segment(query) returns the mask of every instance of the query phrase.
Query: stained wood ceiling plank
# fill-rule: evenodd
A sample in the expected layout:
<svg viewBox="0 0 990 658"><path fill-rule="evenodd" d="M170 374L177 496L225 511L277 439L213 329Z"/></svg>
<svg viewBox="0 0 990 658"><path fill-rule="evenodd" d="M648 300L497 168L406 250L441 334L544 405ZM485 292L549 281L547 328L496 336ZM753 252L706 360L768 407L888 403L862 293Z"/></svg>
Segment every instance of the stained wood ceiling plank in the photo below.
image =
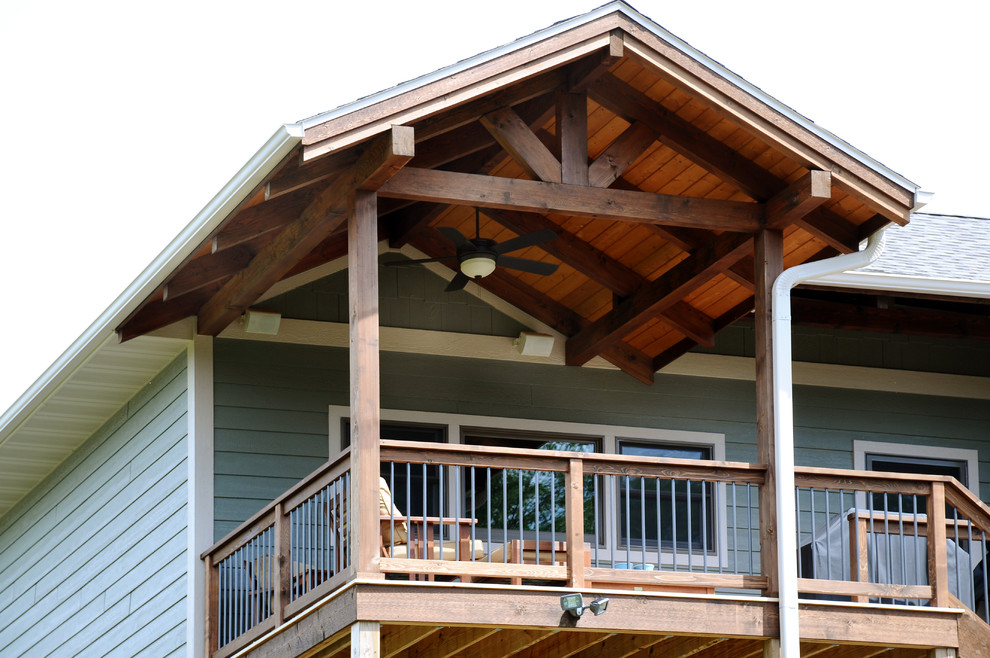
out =
<svg viewBox="0 0 990 658"><path fill-rule="evenodd" d="M623 658L638 654L641 650L658 644L666 640L668 636L649 634L617 634L607 638L599 643L574 654L575 658ZM664 654L671 656L677 654Z"/></svg>
<svg viewBox="0 0 990 658"><path fill-rule="evenodd" d="M670 196L612 189L605 189L517 179L509 179L451 172L408 168L399 172L378 191L382 196L428 201L535 212L551 211L604 219L747 232L753 232L760 227L763 207L759 204Z"/></svg>
<svg viewBox="0 0 990 658"><path fill-rule="evenodd" d="M441 627L434 626L388 625L382 628L381 639L381 650L382 658L392 658L413 645L423 640L427 637L439 631Z"/></svg>
<svg viewBox="0 0 990 658"><path fill-rule="evenodd" d="M482 116L479 120L505 150L523 169L531 179L557 183L561 182L561 163L539 139L521 117L508 107L504 107Z"/></svg>
<svg viewBox="0 0 990 658"><path fill-rule="evenodd" d="M294 264L305 256L345 221L349 194L356 189L376 189L414 156L413 129L408 127L394 126L370 145L351 169L345 174L339 176L291 223L266 247L255 256L248 267L238 272L200 309L198 331L205 335L217 335L259 296L288 272Z"/></svg>
<svg viewBox="0 0 990 658"><path fill-rule="evenodd" d="M745 235L723 234L710 243L702 246L689 257L670 270L666 275L651 282L611 312L569 339L566 346L566 364L571 365L582 365L592 358L607 344L619 340L647 317L653 317L669 308L699 286L737 261L752 249L752 236Z"/></svg>
<svg viewBox="0 0 990 658"><path fill-rule="evenodd" d="M569 658L576 653L609 637L611 633L601 633L570 631L561 631L542 640L518 653L514 658L547 658L551 656L558 658Z"/></svg>

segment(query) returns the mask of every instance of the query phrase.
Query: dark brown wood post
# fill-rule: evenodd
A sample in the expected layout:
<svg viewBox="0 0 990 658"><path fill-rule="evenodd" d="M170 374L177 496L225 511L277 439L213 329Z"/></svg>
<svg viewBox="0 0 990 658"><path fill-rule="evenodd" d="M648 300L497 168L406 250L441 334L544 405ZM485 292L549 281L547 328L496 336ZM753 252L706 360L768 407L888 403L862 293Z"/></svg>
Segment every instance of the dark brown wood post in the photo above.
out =
<svg viewBox="0 0 990 658"><path fill-rule="evenodd" d="M771 313L773 283L783 270L783 231L766 229L758 232L755 237L755 341L757 428L758 461L767 466L765 485L760 488L759 501L761 572L767 579L767 596L776 596L779 592L777 564L776 480L775 467L774 414L775 394L773 382L772 318ZM780 364L787 367L791 364Z"/></svg>
<svg viewBox="0 0 990 658"><path fill-rule="evenodd" d="M358 578L382 577L379 566L379 518L377 510L380 447L379 297L377 230L377 196L375 192L358 189L354 194L348 218L348 243L350 395L350 418L352 489L354 495L353 506L349 513L352 536L352 556Z"/></svg>

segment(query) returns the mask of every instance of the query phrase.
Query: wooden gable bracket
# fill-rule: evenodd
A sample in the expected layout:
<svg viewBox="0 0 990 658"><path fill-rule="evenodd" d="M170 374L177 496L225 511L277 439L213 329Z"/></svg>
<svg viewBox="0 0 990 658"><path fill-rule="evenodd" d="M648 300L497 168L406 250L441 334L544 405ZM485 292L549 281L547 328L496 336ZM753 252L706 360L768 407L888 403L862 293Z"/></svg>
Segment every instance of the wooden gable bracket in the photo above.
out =
<svg viewBox="0 0 990 658"><path fill-rule="evenodd" d="M655 316L672 307L685 296L702 285L711 278L725 270L752 250L753 235L724 233L708 244L704 245L661 277L649 283L610 312L567 340L565 351L565 362L569 365L583 365L607 346L618 341L647 319Z"/></svg>
<svg viewBox="0 0 990 658"><path fill-rule="evenodd" d="M414 156L414 135L412 127L394 126L373 141L362 154L354 165L335 178L300 215L297 219L287 225L269 245L260 251L246 268L240 271L203 305L199 312L198 332L207 335L217 335L234 320L266 290L285 275L293 266L345 222L350 195L357 189L375 190L397 173Z"/></svg>

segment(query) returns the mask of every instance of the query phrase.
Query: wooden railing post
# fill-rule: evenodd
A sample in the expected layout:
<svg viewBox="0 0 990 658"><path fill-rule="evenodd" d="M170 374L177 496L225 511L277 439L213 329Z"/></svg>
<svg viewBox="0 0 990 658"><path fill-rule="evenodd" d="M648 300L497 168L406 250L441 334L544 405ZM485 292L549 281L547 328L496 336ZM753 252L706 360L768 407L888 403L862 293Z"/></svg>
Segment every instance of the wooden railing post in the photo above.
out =
<svg viewBox="0 0 990 658"><path fill-rule="evenodd" d="M929 583L932 587L933 594L932 605L938 607L950 607L948 583L946 518L945 513L945 485L941 482L933 482L927 504L928 528L928 559Z"/></svg>
<svg viewBox="0 0 990 658"><path fill-rule="evenodd" d="M205 656L211 656L218 648L219 622L219 584L217 576L217 567L213 562L212 555L207 555L203 558L205 570L205 610L206 614L205 627Z"/></svg>
<svg viewBox="0 0 990 658"><path fill-rule="evenodd" d="M569 471L565 475L566 501L565 513L567 540L567 558L569 578L569 586L576 588L581 588L585 586L584 516L583 467L583 461L579 459L569 459Z"/></svg>
<svg viewBox="0 0 990 658"><path fill-rule="evenodd" d="M277 586L274 597L274 608L273 613L276 626L280 626L285 620L285 607L289 600L291 585L291 527L282 503L277 503L275 511L275 552L276 558L274 568L278 571L275 575Z"/></svg>

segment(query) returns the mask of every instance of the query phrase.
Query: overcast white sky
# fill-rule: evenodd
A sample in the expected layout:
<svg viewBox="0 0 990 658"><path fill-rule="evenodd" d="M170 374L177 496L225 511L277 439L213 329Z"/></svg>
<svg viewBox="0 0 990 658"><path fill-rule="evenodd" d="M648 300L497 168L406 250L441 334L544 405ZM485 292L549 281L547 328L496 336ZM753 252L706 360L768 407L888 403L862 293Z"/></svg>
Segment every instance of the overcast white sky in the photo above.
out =
<svg viewBox="0 0 990 658"><path fill-rule="evenodd" d="M4 134L0 165L5 201L0 207L0 407L2 413L99 316L282 123L299 120L487 50L603 4L604 0L503 0L494 4L447 0L415 2L194 1L146 2L0 0L0 121ZM835 0L829 3L634 0L631 6L772 95L937 196L926 211L990 217L986 160L990 147L986 124L989 4L986 0L947 2Z"/></svg>

